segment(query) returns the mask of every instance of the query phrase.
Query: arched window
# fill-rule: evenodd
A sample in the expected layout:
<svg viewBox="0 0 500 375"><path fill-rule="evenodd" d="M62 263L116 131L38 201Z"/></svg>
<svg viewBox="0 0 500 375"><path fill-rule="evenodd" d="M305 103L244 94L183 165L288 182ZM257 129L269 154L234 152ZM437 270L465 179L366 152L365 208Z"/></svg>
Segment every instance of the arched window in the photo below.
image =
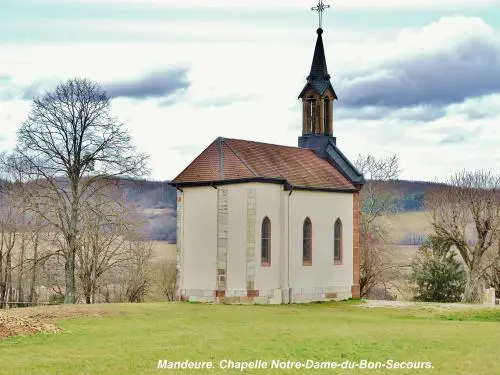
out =
<svg viewBox="0 0 500 375"><path fill-rule="evenodd" d="M311 265L312 263L312 225L311 221L308 216L304 221L303 228L303 265Z"/></svg>
<svg viewBox="0 0 500 375"><path fill-rule="evenodd" d="M334 263L337 264L341 264L342 262L342 223L339 217L335 222L334 229Z"/></svg>
<svg viewBox="0 0 500 375"><path fill-rule="evenodd" d="M266 215L262 222L261 235L261 265L269 266L271 262L271 224L269 219Z"/></svg>

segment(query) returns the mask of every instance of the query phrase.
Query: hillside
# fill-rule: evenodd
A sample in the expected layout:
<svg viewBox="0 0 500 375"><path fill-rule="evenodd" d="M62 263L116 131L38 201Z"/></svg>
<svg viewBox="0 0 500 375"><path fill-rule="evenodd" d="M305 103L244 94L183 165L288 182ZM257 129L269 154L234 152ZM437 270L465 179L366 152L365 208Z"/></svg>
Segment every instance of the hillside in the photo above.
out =
<svg viewBox="0 0 500 375"><path fill-rule="evenodd" d="M176 189L168 185L168 181L126 180L121 180L120 186L124 193L126 199L131 202L138 205L147 221L146 235L149 239L159 241L167 241L170 243L175 243L176 227Z"/></svg>
<svg viewBox="0 0 500 375"><path fill-rule="evenodd" d="M166 240L171 243L175 243L176 227L176 189L168 185L168 181L126 180L122 180L121 185L127 199L139 205L142 209L145 216L148 220L148 238L155 240ZM411 212L424 210L424 196L426 192L439 186L440 184L430 182L399 180L388 181L383 183L397 198L394 199L394 207L397 212Z"/></svg>
<svg viewBox="0 0 500 375"><path fill-rule="evenodd" d="M424 197L427 192L444 185L443 184L434 182L413 181L403 180L394 180L385 183L390 191L393 191L398 197L394 202L396 210L400 212L417 211L424 211Z"/></svg>
<svg viewBox="0 0 500 375"><path fill-rule="evenodd" d="M157 241L167 241L174 244L176 240L176 189L168 184L169 181L156 181L125 179L116 180L120 189L124 194L126 200L138 205L142 212L147 222L147 226L145 235L149 239ZM424 196L426 192L441 185L431 182L399 180L394 180L387 182L383 182L384 188L393 193L395 197L393 204L395 212L413 212L424 211ZM2 182L0 179L0 188Z"/></svg>

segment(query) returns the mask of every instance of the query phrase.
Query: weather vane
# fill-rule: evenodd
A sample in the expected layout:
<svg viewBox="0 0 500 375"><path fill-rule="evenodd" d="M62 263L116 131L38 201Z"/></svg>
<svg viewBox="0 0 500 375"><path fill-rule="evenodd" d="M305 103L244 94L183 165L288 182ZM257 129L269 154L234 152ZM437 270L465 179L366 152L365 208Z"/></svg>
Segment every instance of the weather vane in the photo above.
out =
<svg viewBox="0 0 500 375"><path fill-rule="evenodd" d="M311 8L311 10L316 11L318 12L319 16L319 28L322 28L322 15L324 10L331 7L330 6L323 3L323 0L319 0L317 6Z"/></svg>

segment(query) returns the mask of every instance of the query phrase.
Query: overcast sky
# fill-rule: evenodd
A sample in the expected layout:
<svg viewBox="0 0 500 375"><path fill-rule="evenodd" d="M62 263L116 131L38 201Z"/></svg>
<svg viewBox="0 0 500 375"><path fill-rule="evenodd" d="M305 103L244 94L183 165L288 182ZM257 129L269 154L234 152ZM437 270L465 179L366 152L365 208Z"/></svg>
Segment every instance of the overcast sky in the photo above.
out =
<svg viewBox="0 0 500 375"><path fill-rule="evenodd" d="M151 178L161 180L172 179L217 136L246 139L295 146L301 130L301 105L297 97L305 83L311 64L318 23L317 14L309 10L315 0L0 0L0 150L7 150L15 146L17 129L27 115L31 99L54 87L59 81L74 77L86 77L102 83L112 98L113 112L129 129L139 150L150 154ZM452 173L464 169L487 169L497 172L500 162L500 0L336 0L324 14L323 33L328 67L339 101L334 104L334 134L341 150L353 160L360 153L382 156L397 152L402 168L402 178L417 180L444 180Z"/></svg>

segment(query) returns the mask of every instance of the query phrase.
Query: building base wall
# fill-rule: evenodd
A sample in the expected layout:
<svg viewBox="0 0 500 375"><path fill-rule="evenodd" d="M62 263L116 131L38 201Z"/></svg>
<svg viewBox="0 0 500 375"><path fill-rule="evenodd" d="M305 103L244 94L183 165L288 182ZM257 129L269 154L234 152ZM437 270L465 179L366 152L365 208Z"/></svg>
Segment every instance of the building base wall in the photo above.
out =
<svg viewBox="0 0 500 375"><path fill-rule="evenodd" d="M351 291L341 287L325 287L321 288L292 288L233 290L196 290L192 289L188 290L183 290L181 294L181 300L190 302L209 303L242 304L279 304L304 303L326 301L336 301L345 300L353 297Z"/></svg>

